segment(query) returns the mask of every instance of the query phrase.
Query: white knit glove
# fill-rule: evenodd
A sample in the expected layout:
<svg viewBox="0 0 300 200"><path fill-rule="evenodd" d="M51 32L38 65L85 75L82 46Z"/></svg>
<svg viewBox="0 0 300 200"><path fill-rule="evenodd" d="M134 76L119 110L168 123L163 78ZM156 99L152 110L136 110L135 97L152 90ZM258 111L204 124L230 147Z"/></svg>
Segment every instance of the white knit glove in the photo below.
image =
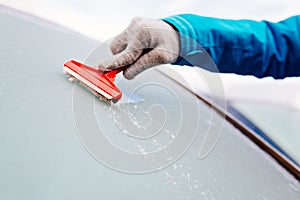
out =
<svg viewBox="0 0 300 200"><path fill-rule="evenodd" d="M122 68L124 77L128 79L133 79L136 75L149 68L157 65L175 62L179 54L179 33L172 28L169 24L161 20L136 17L130 22L130 25L120 34L114 38L110 44L111 51L114 56L110 59L101 61L99 65L100 70L109 71L116 69Z"/></svg>

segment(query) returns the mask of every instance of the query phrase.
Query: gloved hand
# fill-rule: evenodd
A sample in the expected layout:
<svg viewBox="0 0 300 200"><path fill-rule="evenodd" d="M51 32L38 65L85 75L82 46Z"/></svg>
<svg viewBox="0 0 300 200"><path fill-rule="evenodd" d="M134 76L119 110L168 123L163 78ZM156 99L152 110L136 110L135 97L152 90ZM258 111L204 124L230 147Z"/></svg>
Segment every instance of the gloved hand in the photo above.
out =
<svg viewBox="0 0 300 200"><path fill-rule="evenodd" d="M136 17L131 21L129 26L119 35L114 38L110 44L110 48L114 56L110 59L101 61L99 65L100 70L109 71L115 69L122 68L124 77L128 79L133 79L136 75L149 68L157 65L175 62L179 54L179 33L172 28L169 24L161 20Z"/></svg>

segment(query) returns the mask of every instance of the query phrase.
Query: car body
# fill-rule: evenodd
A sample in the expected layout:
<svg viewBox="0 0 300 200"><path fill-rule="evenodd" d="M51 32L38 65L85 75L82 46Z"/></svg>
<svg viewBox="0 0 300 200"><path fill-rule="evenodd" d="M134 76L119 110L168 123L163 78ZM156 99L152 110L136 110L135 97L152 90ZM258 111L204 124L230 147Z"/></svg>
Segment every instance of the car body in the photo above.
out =
<svg viewBox="0 0 300 200"><path fill-rule="evenodd" d="M265 151L244 135L242 131L219 111L209 106L198 96L172 79L172 71L165 69L160 70L152 69L145 72L132 81L128 81L120 76L116 83L124 91L132 91L141 98L133 103L125 103L112 106L97 100L80 85L68 82L62 73L63 63L69 59L82 60L94 49L99 46L98 42L46 21L5 7L1 7L0 20L2 25L0 46L1 50L0 83L0 115L1 123L0 146L1 169L0 176L0 199L147 199L300 199L300 184L292 174ZM162 166L151 163L136 162L124 153L128 152L132 155L140 155L143 162L145 151L159 151L179 138L169 153L174 153L174 157L170 157L172 162L165 162L164 156L155 158L162 159ZM157 135L147 135L148 143L140 138L128 139L128 129L138 126L125 127L135 121L132 115L138 117L148 116L144 120L138 122L144 124L150 134L157 130ZM206 153L199 157L203 145L208 144ZM151 118L152 125L147 124ZM110 142L114 148L109 147ZM162 126L157 126L162 122ZM104 143L105 138L108 142Z"/></svg>

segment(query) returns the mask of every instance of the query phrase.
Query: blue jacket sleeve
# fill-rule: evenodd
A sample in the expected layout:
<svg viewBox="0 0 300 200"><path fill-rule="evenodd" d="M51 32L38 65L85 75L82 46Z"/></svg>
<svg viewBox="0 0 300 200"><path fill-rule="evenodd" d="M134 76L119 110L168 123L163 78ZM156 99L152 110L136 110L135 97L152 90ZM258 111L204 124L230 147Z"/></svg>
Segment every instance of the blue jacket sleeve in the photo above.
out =
<svg viewBox="0 0 300 200"><path fill-rule="evenodd" d="M201 57L201 51L200 46L206 50L217 66L219 72L230 73L234 73L244 75L253 75L257 77L262 77L271 76L278 79L290 76L300 76L300 16L295 16L279 22L275 23L264 21L259 22L250 20L230 20L205 17L189 14L183 14L162 19L179 31L181 48L178 60L172 64L183 65L192 65L191 62L187 62L189 59L193 60L193 65L197 65L200 61ZM216 71L207 67L203 67L211 71Z"/></svg>

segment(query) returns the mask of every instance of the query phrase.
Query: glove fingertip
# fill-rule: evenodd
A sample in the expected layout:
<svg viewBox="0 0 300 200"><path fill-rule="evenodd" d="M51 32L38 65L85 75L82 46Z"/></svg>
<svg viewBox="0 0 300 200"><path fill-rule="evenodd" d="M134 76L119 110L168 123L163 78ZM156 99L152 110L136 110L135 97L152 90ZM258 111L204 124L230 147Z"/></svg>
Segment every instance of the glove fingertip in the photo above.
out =
<svg viewBox="0 0 300 200"><path fill-rule="evenodd" d="M134 79L135 75L134 74L129 72L128 70L124 70L123 72L123 76L128 80L130 80Z"/></svg>
<svg viewBox="0 0 300 200"><path fill-rule="evenodd" d="M102 71L109 71L119 68L114 65L112 64L115 63L111 60L102 60L98 65L98 69Z"/></svg>

